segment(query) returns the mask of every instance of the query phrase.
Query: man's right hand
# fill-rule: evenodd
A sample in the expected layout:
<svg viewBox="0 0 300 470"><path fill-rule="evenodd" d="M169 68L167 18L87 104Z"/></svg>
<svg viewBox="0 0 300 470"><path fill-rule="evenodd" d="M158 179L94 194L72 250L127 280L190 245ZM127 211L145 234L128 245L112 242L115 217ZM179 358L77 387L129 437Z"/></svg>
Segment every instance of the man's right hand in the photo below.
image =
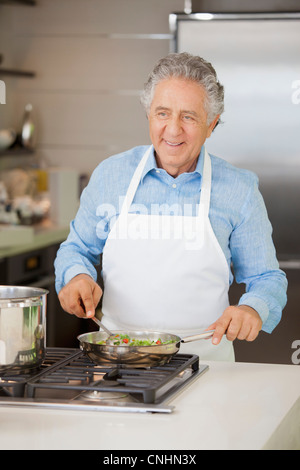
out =
<svg viewBox="0 0 300 470"><path fill-rule="evenodd" d="M79 274L70 280L61 290L58 295L58 297L62 307L65 311L78 317L87 317L92 318L95 314L95 310L102 296L102 290L98 284L87 274Z"/></svg>

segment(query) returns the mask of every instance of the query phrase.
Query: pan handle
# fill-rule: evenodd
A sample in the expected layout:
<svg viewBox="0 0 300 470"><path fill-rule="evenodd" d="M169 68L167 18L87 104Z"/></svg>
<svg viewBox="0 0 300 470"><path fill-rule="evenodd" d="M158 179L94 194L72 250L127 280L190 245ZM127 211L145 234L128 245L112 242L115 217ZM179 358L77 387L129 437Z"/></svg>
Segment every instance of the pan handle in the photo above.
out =
<svg viewBox="0 0 300 470"><path fill-rule="evenodd" d="M197 334L185 337L181 339L181 342L184 343L190 342L198 340L205 339L212 337L214 333L214 330L209 330L199 334Z"/></svg>

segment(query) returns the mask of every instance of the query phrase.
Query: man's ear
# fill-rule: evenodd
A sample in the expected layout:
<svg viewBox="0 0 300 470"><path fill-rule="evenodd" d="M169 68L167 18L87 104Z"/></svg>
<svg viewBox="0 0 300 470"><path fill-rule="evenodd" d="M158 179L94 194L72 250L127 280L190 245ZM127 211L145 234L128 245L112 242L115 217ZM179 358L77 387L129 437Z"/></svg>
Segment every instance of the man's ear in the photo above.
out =
<svg viewBox="0 0 300 470"><path fill-rule="evenodd" d="M212 133L219 123L220 118L220 114L215 117L215 118L210 124L208 129L208 133L207 137L210 137L211 133Z"/></svg>

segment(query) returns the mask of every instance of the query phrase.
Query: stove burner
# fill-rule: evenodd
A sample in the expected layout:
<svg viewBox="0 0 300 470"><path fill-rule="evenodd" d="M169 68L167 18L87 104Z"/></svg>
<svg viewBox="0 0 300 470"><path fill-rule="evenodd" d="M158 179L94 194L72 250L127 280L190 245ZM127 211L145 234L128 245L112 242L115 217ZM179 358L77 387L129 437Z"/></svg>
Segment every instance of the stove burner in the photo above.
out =
<svg viewBox="0 0 300 470"><path fill-rule="evenodd" d="M87 390L81 393L77 399L81 399L94 400L98 401L99 400L116 400L128 398L129 394L128 392L117 392L113 390L113 387L119 387L119 381L110 380L106 380L104 375L103 380L96 381L92 386L100 386L101 390L93 389L95 390ZM106 390L106 388L112 388L112 390Z"/></svg>
<svg viewBox="0 0 300 470"><path fill-rule="evenodd" d="M64 358L67 357L77 349L65 348L49 348L46 350L45 359L41 365L32 367L14 367L16 366L7 367L0 375L0 397L2 391L4 395L15 397L22 397L25 395L27 382L33 377L39 374Z"/></svg>
<svg viewBox="0 0 300 470"><path fill-rule="evenodd" d="M79 349L55 348L46 348L46 354L44 362L38 371L32 371L19 375L14 374L14 370L8 371L0 377L0 405L48 407L66 409L113 411L156 412L170 413L174 407L168 404L169 400L207 370L209 366L200 364L198 355L176 354L168 364L144 369L137 369L123 368L116 365L103 366L95 363Z"/></svg>
<svg viewBox="0 0 300 470"><path fill-rule="evenodd" d="M93 391L87 391L80 394L80 398L83 398L89 400L116 400L123 399L127 398L129 394L128 393L114 392L91 390Z"/></svg>

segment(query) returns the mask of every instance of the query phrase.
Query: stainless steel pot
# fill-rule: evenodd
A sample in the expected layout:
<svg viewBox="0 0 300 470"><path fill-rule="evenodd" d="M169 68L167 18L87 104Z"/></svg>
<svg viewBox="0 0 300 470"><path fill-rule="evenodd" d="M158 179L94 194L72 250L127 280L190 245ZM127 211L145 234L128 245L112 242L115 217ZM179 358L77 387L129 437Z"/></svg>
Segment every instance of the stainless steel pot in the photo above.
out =
<svg viewBox="0 0 300 470"><path fill-rule="evenodd" d="M0 286L0 374L11 368L15 371L33 368L38 366L43 362L45 345L46 307L46 302L48 291L44 289L32 287L12 286Z"/></svg>
<svg viewBox="0 0 300 470"><path fill-rule="evenodd" d="M115 345L97 344L101 341L105 340L109 337L106 332L97 331L95 332L82 334L77 337L80 343L80 347L88 356L92 361L98 364L110 367L117 364L123 367L140 368L158 366L168 363L175 354L179 351L181 343L206 339L213 335L214 331L207 331L180 339L179 336L167 333L150 331L113 331L112 334L128 334L131 338L140 339L147 339L155 341L159 338L164 342L169 341L173 341L168 344L156 344L148 346L139 346Z"/></svg>

